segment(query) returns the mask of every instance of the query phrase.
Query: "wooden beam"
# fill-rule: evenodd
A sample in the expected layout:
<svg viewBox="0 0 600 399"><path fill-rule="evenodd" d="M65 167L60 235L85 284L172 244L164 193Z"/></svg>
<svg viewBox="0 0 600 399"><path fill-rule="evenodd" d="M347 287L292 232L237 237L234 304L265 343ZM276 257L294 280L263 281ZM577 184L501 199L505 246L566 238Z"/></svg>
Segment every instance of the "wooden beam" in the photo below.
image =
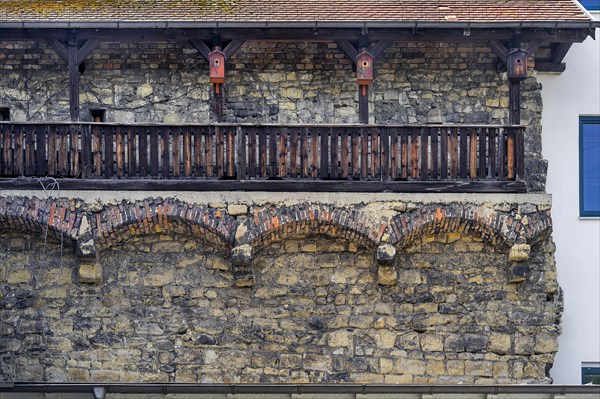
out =
<svg viewBox="0 0 600 399"><path fill-rule="evenodd" d="M552 64L557 65L561 63L572 45L572 43L561 43L556 46L556 48L552 51L551 62Z"/></svg>
<svg viewBox="0 0 600 399"><path fill-rule="evenodd" d="M98 39L88 39L80 47L79 46L77 59L78 65L82 63L93 50L99 45L101 41Z"/></svg>
<svg viewBox="0 0 600 399"><path fill-rule="evenodd" d="M65 46L62 42L57 39L46 39L47 44L52 48L63 61L67 64L69 63L69 55L67 50Z"/></svg>
<svg viewBox="0 0 600 399"><path fill-rule="evenodd" d="M502 62L506 63L507 58L509 53L508 49L498 40L490 40L488 43L489 46Z"/></svg>
<svg viewBox="0 0 600 399"><path fill-rule="evenodd" d="M337 45L352 62L356 62L356 59L358 55L358 50L351 44L349 40L336 40L335 42Z"/></svg>
<svg viewBox="0 0 600 399"><path fill-rule="evenodd" d="M416 36L412 29L384 29L372 28L369 35L371 41L386 40L412 42L487 42L491 40L508 41L514 34L514 29L505 28L489 29L471 29L471 36L464 36L464 29L444 28L421 28ZM313 30L309 28L233 28L220 30L223 41L238 40L297 40L309 42L316 40L321 41L325 39L334 41L341 40L357 41L360 34L360 29L319 29L319 35L315 37ZM213 29L75 29L80 40L97 39L104 41L133 42L168 41L187 41L191 37L200 40L211 40L213 33ZM522 40L526 42L537 40L556 43L567 42L582 42L594 32L587 29L560 29L551 31L541 28L523 28L521 34ZM0 40L36 40L55 39L64 41L73 29L24 29L0 28Z"/></svg>
<svg viewBox="0 0 600 399"><path fill-rule="evenodd" d="M209 47L205 44L203 40L197 39L190 39L189 42L207 61L209 57L209 54L211 51Z"/></svg>
<svg viewBox="0 0 600 399"><path fill-rule="evenodd" d="M226 61L246 42L243 40L232 40L223 50L223 52L225 56L225 61Z"/></svg>
<svg viewBox="0 0 600 399"><path fill-rule="evenodd" d="M509 123L513 125L520 125L520 115L521 97L521 93L520 89L521 83L520 81L509 81Z"/></svg>
<svg viewBox="0 0 600 399"><path fill-rule="evenodd" d="M359 91L359 123L365 124L369 124L369 111L368 92L369 86L363 85L359 85L358 89Z"/></svg>
<svg viewBox="0 0 600 399"><path fill-rule="evenodd" d="M115 190L134 191L245 191L288 192L389 192L405 193L407 192L436 193L526 193L526 184L522 181L484 181L480 180L466 181L384 181L320 180L300 180L296 179L276 180L213 180L185 179L178 180L172 179L153 180L139 179L77 179L59 178L58 181L62 190L94 190L111 191ZM41 185L36 181L23 181L15 182L15 179L0 178L0 187L7 190L14 189L39 190Z"/></svg>
<svg viewBox="0 0 600 399"><path fill-rule="evenodd" d="M544 43L544 41L540 40L533 40L529 42L527 47L526 50L528 54L528 56L534 56L534 54Z"/></svg>
<svg viewBox="0 0 600 399"><path fill-rule="evenodd" d="M566 63L562 63L554 64L555 63L545 61L539 62L536 61L535 68L536 70L540 72L561 73L565 71L566 69Z"/></svg>
<svg viewBox="0 0 600 399"><path fill-rule="evenodd" d="M78 41L76 37L70 37L67 42L67 43L69 74L69 91L70 113L71 121L78 121L80 112L79 95L79 84Z"/></svg>
<svg viewBox="0 0 600 399"><path fill-rule="evenodd" d="M375 58L379 57L391 43L391 41L389 40L380 40L376 42L371 44L368 51Z"/></svg>

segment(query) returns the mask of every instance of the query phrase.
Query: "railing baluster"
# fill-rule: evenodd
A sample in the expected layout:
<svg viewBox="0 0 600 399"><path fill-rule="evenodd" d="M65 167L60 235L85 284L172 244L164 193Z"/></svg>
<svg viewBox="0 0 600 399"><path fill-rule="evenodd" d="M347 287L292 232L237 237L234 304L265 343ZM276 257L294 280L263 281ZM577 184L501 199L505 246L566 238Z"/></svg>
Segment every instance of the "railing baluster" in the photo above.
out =
<svg viewBox="0 0 600 399"><path fill-rule="evenodd" d="M450 171L452 179L458 179L458 165L459 155L458 150L459 146L458 145L458 128L451 128L450 151Z"/></svg>
<svg viewBox="0 0 600 399"><path fill-rule="evenodd" d="M448 180L448 165L449 161L448 156L448 129L444 128L440 128L440 176L441 180Z"/></svg>
<svg viewBox="0 0 600 399"><path fill-rule="evenodd" d="M439 178L439 157L438 140L438 136L442 129L435 127L430 129L431 155L431 179L438 180Z"/></svg>
<svg viewBox="0 0 600 399"><path fill-rule="evenodd" d="M82 178L86 179L92 177L92 145L91 126L88 124L81 124L81 172ZM39 157L40 148L38 143L38 161L40 164ZM41 132L38 131L38 139Z"/></svg>
<svg viewBox="0 0 600 399"><path fill-rule="evenodd" d="M246 154L247 148L246 141L247 143L246 135L246 131L240 126L236 126L236 133L238 149L237 177L237 180L246 180L247 176L247 158Z"/></svg>
<svg viewBox="0 0 600 399"><path fill-rule="evenodd" d="M172 144L170 138L170 127L166 126L162 126L160 129L161 163L161 177L166 178L170 177L170 166L171 162L170 155L170 147Z"/></svg>
<svg viewBox="0 0 600 399"><path fill-rule="evenodd" d="M349 175L349 147L349 129L342 127L341 130L341 149L340 153L341 159L341 179L347 179Z"/></svg>
<svg viewBox="0 0 600 399"><path fill-rule="evenodd" d="M329 164L329 138L330 128L320 128L320 160L320 175L321 179L329 179L329 172L328 168Z"/></svg>
<svg viewBox="0 0 600 399"><path fill-rule="evenodd" d="M193 140L193 145L194 151L193 155L194 163L194 168L193 172L195 176L199 178L203 176L203 169L202 156L204 152L202 147L203 141L202 127L194 127L190 138Z"/></svg>
<svg viewBox="0 0 600 399"><path fill-rule="evenodd" d="M477 128L470 128L470 150L469 175L470 179L475 179L477 176Z"/></svg>
<svg viewBox="0 0 600 399"><path fill-rule="evenodd" d="M408 143L409 137L408 132L409 134L409 129L405 127L401 127L401 178L404 180L408 179L409 171L408 173L409 163L409 156Z"/></svg>
<svg viewBox="0 0 600 399"><path fill-rule="evenodd" d="M369 128L371 139L371 176L372 180L378 180L380 175L380 158L379 160L380 142L379 130L377 127Z"/></svg>
<svg viewBox="0 0 600 399"><path fill-rule="evenodd" d="M361 139L361 147L359 151L361 159L360 173L360 177L365 180L367 179L368 175L368 164L369 166L368 159L369 153L368 149L369 135L370 130L365 127L360 127Z"/></svg>
<svg viewBox="0 0 600 399"><path fill-rule="evenodd" d="M81 125L71 124L69 127L69 143L70 141L69 160L70 168L69 175L71 177L78 177L80 173L79 166L79 134Z"/></svg>
<svg viewBox="0 0 600 399"><path fill-rule="evenodd" d="M136 176L137 171L136 160L137 149L136 136L136 127L130 125L127 130L127 172L128 176L132 177Z"/></svg>
<svg viewBox="0 0 600 399"><path fill-rule="evenodd" d="M23 175L24 171L23 136L23 125L16 125L14 128L15 143L14 148L14 172L16 176Z"/></svg>
<svg viewBox="0 0 600 399"><path fill-rule="evenodd" d="M268 140L269 156L268 154L269 164L269 170L268 175L270 178L274 178L278 176L278 172L277 149L277 128L273 127L269 127L268 131L269 135Z"/></svg>
<svg viewBox="0 0 600 399"><path fill-rule="evenodd" d="M287 128L283 127L278 128L279 134L279 165L278 176L281 178L286 178L287 176L286 161L288 149L287 151Z"/></svg>
<svg viewBox="0 0 600 399"><path fill-rule="evenodd" d="M318 146L319 148L318 141L318 130L313 128L310 134L310 155L311 163L310 168L311 178L318 178Z"/></svg>
<svg viewBox="0 0 600 399"><path fill-rule="evenodd" d="M115 159L116 157L116 175L120 178L124 176L125 168L125 134L123 126L117 126L115 130L115 134L116 154Z"/></svg>
<svg viewBox="0 0 600 399"><path fill-rule="evenodd" d="M507 147L507 177L509 180L513 180L515 176L515 160L514 156L515 150L515 133L514 128L510 127L508 128Z"/></svg>
<svg viewBox="0 0 600 399"><path fill-rule="evenodd" d="M289 171L291 178L297 178L299 170L298 159L298 129L293 127L288 129L290 140L290 157L289 161L290 167Z"/></svg>
<svg viewBox="0 0 600 399"><path fill-rule="evenodd" d="M68 144L69 126L67 125L60 125L59 134L58 159L59 170L57 174L62 177L68 176L68 154L69 142ZM112 137L110 143L112 146Z"/></svg>
<svg viewBox="0 0 600 399"><path fill-rule="evenodd" d="M301 166L301 177L306 179L309 175L309 146L308 127L302 127L300 133L300 142L301 160L300 158Z"/></svg>
<svg viewBox="0 0 600 399"><path fill-rule="evenodd" d="M421 147L421 165L420 180L428 180L429 170L429 135L430 129L425 127L420 129Z"/></svg>
<svg viewBox="0 0 600 399"><path fill-rule="evenodd" d="M478 175L480 179L485 179L487 176L487 157L488 159L487 150L487 130L484 128L479 128L478 130L479 146L479 150L478 154L479 158L479 173Z"/></svg>
<svg viewBox="0 0 600 399"><path fill-rule="evenodd" d="M227 176L232 178L235 177L236 163L235 140L235 129L229 125L226 130L227 138L226 142L227 150L227 155L226 159L227 167Z"/></svg>
<svg viewBox="0 0 600 399"><path fill-rule="evenodd" d="M505 129L501 128L498 132L498 180L506 180L506 144Z"/></svg>
<svg viewBox="0 0 600 399"><path fill-rule="evenodd" d="M389 132L389 128L380 128L380 158L381 168L380 166L381 174L381 181L388 181L390 177L390 151Z"/></svg>
<svg viewBox="0 0 600 399"><path fill-rule="evenodd" d="M141 127L138 132L138 139L139 141L137 151L139 162L139 176L145 178L148 176L148 131L146 127Z"/></svg>
<svg viewBox="0 0 600 399"><path fill-rule="evenodd" d="M497 156L496 151L496 147L497 129L493 128L486 128L488 139L489 155L488 160L489 158L488 166L489 170L488 175L491 179L497 179L497 167L496 158Z"/></svg>
<svg viewBox="0 0 600 399"><path fill-rule="evenodd" d="M334 127L330 129L331 135L330 155L331 159L331 179L339 179L339 167L338 169L339 157L338 153L339 149L338 139L339 140L339 127Z"/></svg>
<svg viewBox="0 0 600 399"><path fill-rule="evenodd" d="M248 135L248 177L251 178L256 177L257 167L257 159L256 136L257 130L254 126L247 129Z"/></svg>
<svg viewBox="0 0 600 399"><path fill-rule="evenodd" d="M515 132L516 138L515 137L516 144L515 151L515 155L516 173L515 180L519 180L523 179L525 166L524 165L524 137L525 129L522 127L517 127Z"/></svg>
<svg viewBox="0 0 600 399"><path fill-rule="evenodd" d="M14 170L13 166L14 162L13 157L13 148L12 143L13 133L13 125L5 125L2 129L3 139L2 137L3 145L3 160L4 166L2 172L8 176L12 176Z"/></svg>
<svg viewBox="0 0 600 399"><path fill-rule="evenodd" d="M360 178L359 150L360 143L362 135L362 128L352 127L351 130L351 142L352 172L352 178L356 180Z"/></svg>
<svg viewBox="0 0 600 399"><path fill-rule="evenodd" d="M467 172L468 164L468 128L459 128L460 140L460 179L466 179L468 175L468 170Z"/></svg>
<svg viewBox="0 0 600 399"><path fill-rule="evenodd" d="M204 151L205 149L205 165L206 177L214 177L213 152L214 135L216 128L212 127L207 127L209 128L204 129L205 146Z"/></svg>
<svg viewBox="0 0 600 399"><path fill-rule="evenodd" d="M411 175L412 179L419 179L419 156L418 158L419 150L419 136L417 128L412 128L411 141L411 152L410 156L411 170Z"/></svg>

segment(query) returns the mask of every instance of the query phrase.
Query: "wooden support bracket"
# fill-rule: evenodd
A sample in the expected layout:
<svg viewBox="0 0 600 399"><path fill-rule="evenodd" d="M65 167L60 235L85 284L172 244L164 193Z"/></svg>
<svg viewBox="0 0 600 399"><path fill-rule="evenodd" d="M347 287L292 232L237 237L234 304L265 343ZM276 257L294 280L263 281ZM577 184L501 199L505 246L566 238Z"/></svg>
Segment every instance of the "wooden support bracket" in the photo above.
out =
<svg viewBox="0 0 600 399"><path fill-rule="evenodd" d="M81 46L78 46L77 53L77 65L80 65L95 48L102 42L98 39L89 39L82 42ZM68 46L63 42L57 39L47 39L46 41L48 44L57 54L65 63L69 64L69 59Z"/></svg>

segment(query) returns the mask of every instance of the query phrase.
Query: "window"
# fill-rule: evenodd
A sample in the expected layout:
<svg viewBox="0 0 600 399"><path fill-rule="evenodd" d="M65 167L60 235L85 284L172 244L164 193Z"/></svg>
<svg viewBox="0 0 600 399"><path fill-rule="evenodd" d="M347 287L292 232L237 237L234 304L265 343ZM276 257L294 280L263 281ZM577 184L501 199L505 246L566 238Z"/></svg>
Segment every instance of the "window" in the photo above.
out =
<svg viewBox="0 0 600 399"><path fill-rule="evenodd" d="M592 363L582 362L582 384L587 384L600 385L600 363Z"/></svg>
<svg viewBox="0 0 600 399"><path fill-rule="evenodd" d="M580 0L580 2L586 9L590 11L594 10L595 11L600 10L600 0Z"/></svg>
<svg viewBox="0 0 600 399"><path fill-rule="evenodd" d="M5 107L0 107L0 121L10 121L10 112L9 108Z"/></svg>
<svg viewBox="0 0 600 399"><path fill-rule="evenodd" d="M105 122L105 118L106 112L104 109L90 109L90 112L92 116L93 122Z"/></svg>
<svg viewBox="0 0 600 399"><path fill-rule="evenodd" d="M600 217L600 116L580 116L580 132L579 136L580 158L580 216L585 217Z"/></svg>

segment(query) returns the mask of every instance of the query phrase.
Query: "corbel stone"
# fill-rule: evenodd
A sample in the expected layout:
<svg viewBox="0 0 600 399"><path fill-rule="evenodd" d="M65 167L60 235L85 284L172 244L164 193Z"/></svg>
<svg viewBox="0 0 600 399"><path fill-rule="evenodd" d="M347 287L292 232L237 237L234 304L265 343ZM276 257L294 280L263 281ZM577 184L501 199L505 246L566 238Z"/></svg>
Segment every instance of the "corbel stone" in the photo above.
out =
<svg viewBox="0 0 600 399"><path fill-rule="evenodd" d="M248 244L244 244L233 248L231 252L231 256L233 267L232 271L237 287L250 287L254 286L254 277L251 266L252 254L252 246Z"/></svg>
<svg viewBox="0 0 600 399"><path fill-rule="evenodd" d="M509 281L513 283L521 282L526 280L529 275L529 264L525 261L529 259L530 252L531 250L530 245L522 243L516 244L511 247L508 256L511 263L510 270L510 277Z"/></svg>
<svg viewBox="0 0 600 399"><path fill-rule="evenodd" d="M529 254L530 256L531 249L530 245L526 244L515 244L510 248L509 255L509 261L514 262L521 262L529 259Z"/></svg>
<svg viewBox="0 0 600 399"><path fill-rule="evenodd" d="M87 214L83 214L76 243L76 253L78 256L79 264L78 273L79 281L83 283L102 283L103 270L102 266L98 261L96 255L97 255L91 227Z"/></svg>
<svg viewBox="0 0 600 399"><path fill-rule="evenodd" d="M378 265L377 274L377 281L379 285L389 286L397 284L397 273L393 265L396 255L396 251L395 247L389 244L381 244L377 249L377 261Z"/></svg>

